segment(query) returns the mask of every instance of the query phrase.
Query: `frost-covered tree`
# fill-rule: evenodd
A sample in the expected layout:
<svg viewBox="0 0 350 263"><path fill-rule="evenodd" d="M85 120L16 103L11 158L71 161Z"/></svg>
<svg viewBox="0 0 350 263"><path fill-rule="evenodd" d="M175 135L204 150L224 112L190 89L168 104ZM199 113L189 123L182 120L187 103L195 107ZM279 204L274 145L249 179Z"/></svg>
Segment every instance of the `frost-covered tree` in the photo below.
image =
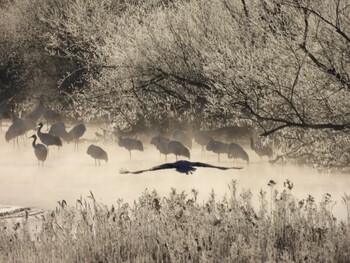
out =
<svg viewBox="0 0 350 263"><path fill-rule="evenodd" d="M349 156L348 146L350 83L350 56L349 33L350 7L345 0L325 1L273 0L179 0L175 1L157 0L152 1L80 0L53 2L42 0L35 0L38 10L32 9L34 16L24 16L33 21L35 27L29 28L10 23L15 28L20 28L36 38L26 37L24 43L41 41L36 50L41 50L43 58L49 57L58 63L60 70L55 70L58 75L55 91L70 107L69 113L91 119L108 115L109 120L121 130L134 131L152 127L163 130L178 126L196 126L204 129L226 125L248 123L255 126L258 133L264 136L277 135L282 143L282 155L322 166L337 167L348 166ZM9 50L14 41L7 41L2 49ZM8 26L0 30L11 31ZM24 76L19 70L18 76Z"/></svg>

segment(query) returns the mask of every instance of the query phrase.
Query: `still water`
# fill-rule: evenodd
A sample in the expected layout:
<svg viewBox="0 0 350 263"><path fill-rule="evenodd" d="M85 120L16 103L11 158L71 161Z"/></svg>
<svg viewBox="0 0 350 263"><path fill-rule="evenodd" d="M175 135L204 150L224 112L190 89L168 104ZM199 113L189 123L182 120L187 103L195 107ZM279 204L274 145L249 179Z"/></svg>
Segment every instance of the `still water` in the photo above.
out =
<svg viewBox="0 0 350 263"><path fill-rule="evenodd" d="M0 204L33 207L47 209L54 209L59 201L64 199L71 205L75 205L76 200L81 197L86 198L92 192L97 200L108 205L115 203L119 198L130 203L137 199L146 188L150 190L155 189L162 196L167 196L172 188L189 193L193 188L199 190L199 200L206 200L213 188L219 199L229 192L228 186L233 179L237 180L237 185L239 193L243 189L250 189L257 206L258 195L261 189L267 192L269 198L270 188L266 185L271 178L277 182L275 188L280 192L284 190L283 183L288 179L294 183L293 194L298 200L305 199L309 194L315 197L316 202L320 202L324 194L329 193L337 203L333 211L335 216L339 219L346 219L346 210L340 199L344 193L350 194L350 174L321 174L310 168L291 166L271 166L266 159L261 160L253 151L247 150L251 160L249 166L242 162L234 163L225 156L221 156L221 162L217 162L217 155L208 152L202 157L200 147L196 144L191 152L191 161L200 161L223 166L243 166L243 170L221 170L200 168L192 175L181 174L171 170L154 171L141 174L119 174L118 169L123 168L130 170L146 169L164 162L164 156L160 157L159 153L152 145L146 144L144 152L133 152L130 160L128 150L118 147L117 143L110 144L96 143L107 151L109 159L108 163L101 162L101 166L95 166L94 161L90 156L86 154L86 150L90 143L81 143L78 150L74 150L74 144L64 144L60 150L55 147L50 147L49 155L43 167L39 167L31 145L31 140L20 140L20 149L14 148L12 144L4 141L4 130L0 135ZM168 162L176 161L174 156L168 156Z"/></svg>

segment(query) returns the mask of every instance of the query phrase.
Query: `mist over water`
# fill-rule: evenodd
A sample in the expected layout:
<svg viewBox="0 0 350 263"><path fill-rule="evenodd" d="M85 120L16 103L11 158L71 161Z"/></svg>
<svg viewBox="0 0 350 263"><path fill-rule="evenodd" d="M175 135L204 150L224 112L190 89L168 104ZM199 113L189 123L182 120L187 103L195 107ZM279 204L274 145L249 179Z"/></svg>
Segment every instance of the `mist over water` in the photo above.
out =
<svg viewBox="0 0 350 263"><path fill-rule="evenodd" d="M137 199L146 188L151 191L155 189L161 196L167 196L174 187L178 192L185 191L189 194L193 188L199 191L199 201L207 201L212 188L219 199L229 192L228 186L233 179L237 180L238 194L243 189L251 189L254 204L258 209L258 196L261 189L267 192L267 199L270 199L270 188L266 185L271 178L278 183L274 188L280 192L284 190L283 183L288 179L294 183L292 194L299 200L307 198L309 194L315 197L317 203L321 201L324 194L329 193L337 203L333 211L335 216L339 219L346 219L346 208L341 202L341 198L344 193L350 194L350 176L346 174L333 174L319 173L314 169L289 165L275 166L269 164L267 158L260 159L251 149L246 149L251 160L249 166L242 162L235 163L225 155L221 155L221 162L217 162L217 155L207 151L203 157L199 145L195 144L191 152L191 161L200 161L223 166L243 166L243 170L229 170L225 171L214 169L198 168L193 175L180 174L173 170L165 170L136 174L119 174L119 168L125 168L131 170L147 169L165 162L165 157L160 155L153 145L146 142L144 152L133 151L131 160L128 151L118 146L117 142L105 144L101 143L93 143L102 147L108 154L109 159L108 164L101 160L101 166L95 166L94 159L85 153L91 142L79 143L79 150L74 150L74 143L64 144L59 151L57 147L50 147L49 155L43 167L39 167L31 144L32 140L20 139L20 149L14 148L12 142L7 143L4 138L5 131L8 127L3 127L3 131L0 135L0 204L22 206L27 206L48 209L54 209L59 201L65 199L69 205L75 205L77 199L81 197L86 198L92 192L98 201L108 205L114 204L119 198L130 203ZM92 127L88 127L88 131L82 138L91 140L95 131ZM175 156L169 154L167 162L175 162Z"/></svg>

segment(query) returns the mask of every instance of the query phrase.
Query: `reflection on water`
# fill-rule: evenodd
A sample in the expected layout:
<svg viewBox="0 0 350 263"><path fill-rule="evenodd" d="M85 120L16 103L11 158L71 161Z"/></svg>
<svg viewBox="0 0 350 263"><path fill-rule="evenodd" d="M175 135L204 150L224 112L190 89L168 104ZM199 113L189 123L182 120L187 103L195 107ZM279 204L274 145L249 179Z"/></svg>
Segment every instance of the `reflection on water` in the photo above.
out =
<svg viewBox="0 0 350 263"><path fill-rule="evenodd" d="M329 193L337 204L334 209L334 214L340 219L345 219L346 215L345 207L341 202L341 196L345 193L350 194L350 176L343 174L320 174L309 168L303 168L292 166L271 166L266 159L262 160L252 152L248 150L252 162L247 166L244 162L235 164L224 155L221 159L221 163L217 163L217 156L211 152L202 157L200 147L196 147L191 151L192 161L202 161L225 166L239 165L245 168L241 170L232 170L224 171L213 169L200 168L192 175L180 174L172 170L165 170L145 173L136 175L130 174L122 175L117 172L122 167L130 170L145 169L164 162L164 156L160 157L158 153L152 145L145 145L145 152L134 152L131 160L127 150L118 147L117 143L106 145L98 144L106 150L109 156L109 163L101 162L101 167L95 167L93 159L85 153L89 144L81 144L78 151L74 150L74 144L65 145L59 150L52 146L44 167L39 167L29 140L24 147L22 141L20 150L12 148L12 143L8 144L4 140L4 132L0 136L0 204L26 206L48 209L56 208L57 201L64 199L71 205L75 204L77 198L89 196L90 189L98 201L108 204L115 203L119 197L128 203L136 199L146 188L150 190L156 189L161 196L168 195L172 187L180 191L184 190L188 193L194 188L199 190L199 199L206 200L213 188L219 198L229 191L228 186L232 179L237 179L238 189L251 189L256 203L261 189L270 194L270 188L266 185L271 178L277 182L275 188L280 192L284 190L283 183L287 178L295 184L292 193L299 199L305 199L310 193L319 203L325 193ZM175 161L175 157L169 156L168 161Z"/></svg>

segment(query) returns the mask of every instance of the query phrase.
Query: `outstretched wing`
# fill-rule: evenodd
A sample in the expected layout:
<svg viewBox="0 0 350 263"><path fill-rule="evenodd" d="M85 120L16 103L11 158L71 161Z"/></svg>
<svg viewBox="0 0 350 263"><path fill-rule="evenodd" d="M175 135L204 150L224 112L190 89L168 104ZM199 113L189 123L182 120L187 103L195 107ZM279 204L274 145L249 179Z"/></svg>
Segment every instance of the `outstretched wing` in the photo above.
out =
<svg viewBox="0 0 350 263"><path fill-rule="evenodd" d="M225 167L212 165L207 163L197 162L192 162L191 165L194 166L199 167L214 168L222 170L235 169L241 169L244 167Z"/></svg>
<svg viewBox="0 0 350 263"><path fill-rule="evenodd" d="M119 171L120 174L129 174L129 173L133 174L137 174L142 173L150 170L145 170L133 171L129 171L123 168L122 167Z"/></svg>
<svg viewBox="0 0 350 263"><path fill-rule="evenodd" d="M164 169L168 169L177 168L174 165L174 163L166 163L161 165L153 167L149 169L134 171L129 171L123 168L119 170L119 173L123 174L127 174L129 173L134 174L138 174L149 171L154 171Z"/></svg>

